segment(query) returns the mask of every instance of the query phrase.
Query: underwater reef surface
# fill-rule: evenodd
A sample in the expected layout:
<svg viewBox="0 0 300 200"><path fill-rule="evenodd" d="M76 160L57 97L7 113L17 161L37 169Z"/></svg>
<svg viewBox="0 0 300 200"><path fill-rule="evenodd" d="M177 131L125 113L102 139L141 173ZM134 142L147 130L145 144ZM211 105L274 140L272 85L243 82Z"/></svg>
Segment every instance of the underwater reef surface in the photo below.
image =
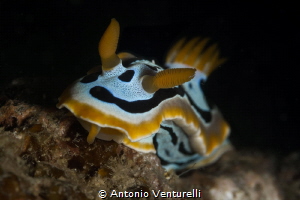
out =
<svg viewBox="0 0 300 200"><path fill-rule="evenodd" d="M91 199L99 199L99 190L110 192L114 191L121 192L130 192L138 194L149 194L149 198L143 197L134 199L154 199L154 192L190 192L194 189L201 190L201 198L207 200L221 200L225 199L240 200L254 200L258 199L275 200L287 199L292 200L299 199L300 195L299 187L300 183L299 173L300 165L300 152L292 153L284 157L275 154L263 152L254 149L234 150L225 154L215 164L196 170L186 171L182 173L167 172L161 167L159 159L153 153L146 154L137 152L123 145L97 139L91 145L86 142L87 131L83 129L74 116L65 109L59 110L54 106L63 86L67 84L69 80L62 83L49 78L43 77L39 78L21 78L15 79L9 84L1 88L0 99L0 199L45 199L53 200L72 199L76 200ZM192 198L176 198L173 195L173 199L194 199ZM120 199L113 195L110 199ZM161 195L159 199L165 199Z"/></svg>

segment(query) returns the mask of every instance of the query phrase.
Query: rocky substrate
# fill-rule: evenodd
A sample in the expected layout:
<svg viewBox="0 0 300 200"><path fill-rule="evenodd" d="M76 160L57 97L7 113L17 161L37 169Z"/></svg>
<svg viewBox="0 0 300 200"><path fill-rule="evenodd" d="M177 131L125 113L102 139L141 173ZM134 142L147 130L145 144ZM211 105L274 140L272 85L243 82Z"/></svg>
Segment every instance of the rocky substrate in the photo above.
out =
<svg viewBox="0 0 300 200"><path fill-rule="evenodd" d="M189 193L171 193L174 199L191 199L187 194L207 200L255 200L259 199L272 200L293 200L300 199L300 156L299 152L292 153L287 156L279 156L275 154L246 149L242 151L232 151L227 153L217 162L201 169L186 171L176 174L172 172L167 172L161 167L159 159L153 154L146 154L137 152L123 145L96 139L94 143L90 145L86 141L87 132L81 126L73 115L66 110L58 110L55 106L56 96L59 92L53 89L46 90L47 82L43 77L39 79L16 79L9 85L2 88L0 99L0 199L35 199L58 200L70 199L74 200L95 199L100 199L102 192L106 192L107 198L115 192L127 192L127 195L135 194L135 199L154 199L158 192L191 192ZM168 193L160 193L159 199L163 199ZM109 199L126 199L112 195ZM175 198L175 195L187 195L183 197ZM198 196L194 195L196 190Z"/></svg>

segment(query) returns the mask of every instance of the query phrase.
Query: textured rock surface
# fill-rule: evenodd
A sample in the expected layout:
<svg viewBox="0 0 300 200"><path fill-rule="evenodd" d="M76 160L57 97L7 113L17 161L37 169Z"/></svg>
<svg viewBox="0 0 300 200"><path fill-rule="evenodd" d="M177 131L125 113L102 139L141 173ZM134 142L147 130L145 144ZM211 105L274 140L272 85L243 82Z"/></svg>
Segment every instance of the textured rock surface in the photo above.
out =
<svg viewBox="0 0 300 200"><path fill-rule="evenodd" d="M215 164L201 169L185 172L179 176L172 172L165 172L156 156L152 154L142 154L124 146L112 142L102 141L98 139L90 146L86 141L87 133L67 110L59 110L54 107L56 92L52 93L47 90L41 89L40 83L43 79L33 81L29 79L19 79L14 81L12 85L4 89L0 97L0 199L47 199L51 200L70 199L99 199L98 190L115 191L148 192L153 199L152 191L191 191L195 189L201 190L202 199L209 200L222 200L226 199L243 200L265 199L275 200L286 199L295 200L300 198L300 181L299 177L300 161L300 153L295 153L285 158L281 158L275 155L267 154L256 151L246 150L242 152L228 152Z"/></svg>

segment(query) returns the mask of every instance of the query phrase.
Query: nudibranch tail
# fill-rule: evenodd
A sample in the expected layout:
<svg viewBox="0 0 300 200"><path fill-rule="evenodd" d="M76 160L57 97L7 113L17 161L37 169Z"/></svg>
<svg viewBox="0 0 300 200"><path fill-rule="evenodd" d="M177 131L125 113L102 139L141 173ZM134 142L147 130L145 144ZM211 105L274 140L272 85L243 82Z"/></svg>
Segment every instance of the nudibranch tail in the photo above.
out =
<svg viewBox="0 0 300 200"><path fill-rule="evenodd" d="M143 78L143 82L142 83L144 90L145 90L150 93L153 93L159 89L165 88L171 88L182 84L186 82L191 80L194 76L196 70L192 68L179 68L175 69L167 69L157 73L155 76L151 76L147 75Z"/></svg>
<svg viewBox="0 0 300 200"><path fill-rule="evenodd" d="M99 43L99 44L98 48L100 57L101 57L102 67L103 71L111 69L120 63L120 58L116 55L116 51L119 37L120 29L119 24L116 19L113 18L110 24L104 33Z"/></svg>

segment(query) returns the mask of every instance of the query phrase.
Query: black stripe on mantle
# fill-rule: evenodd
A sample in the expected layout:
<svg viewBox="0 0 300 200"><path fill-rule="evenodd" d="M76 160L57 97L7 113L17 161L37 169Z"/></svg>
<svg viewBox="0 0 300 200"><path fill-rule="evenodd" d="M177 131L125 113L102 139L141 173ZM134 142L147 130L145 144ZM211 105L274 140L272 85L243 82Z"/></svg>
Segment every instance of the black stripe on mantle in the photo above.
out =
<svg viewBox="0 0 300 200"><path fill-rule="evenodd" d="M152 98L151 98L147 100L139 100L131 102L118 98L112 95L106 88L100 86L96 86L90 89L90 94L95 98L99 100L104 102L116 104L119 107L125 111L131 113L143 113L149 111L154 108L158 106L161 102L165 100L173 97L177 95L183 96L183 90L178 88L166 89L161 89L156 92L155 93Z"/></svg>

